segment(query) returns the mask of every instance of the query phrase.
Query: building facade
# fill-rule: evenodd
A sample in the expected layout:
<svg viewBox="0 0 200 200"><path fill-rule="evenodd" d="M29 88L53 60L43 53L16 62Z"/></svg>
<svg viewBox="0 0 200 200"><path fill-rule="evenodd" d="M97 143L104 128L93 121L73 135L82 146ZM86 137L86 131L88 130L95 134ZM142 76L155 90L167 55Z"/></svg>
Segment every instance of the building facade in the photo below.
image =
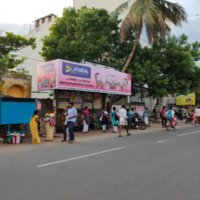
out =
<svg viewBox="0 0 200 200"><path fill-rule="evenodd" d="M29 75L22 75L15 72L8 72L10 73L5 73L2 78L3 78L4 82L3 86L0 86L0 93L6 96L9 96L19 98L31 98L31 76Z"/></svg>
<svg viewBox="0 0 200 200"><path fill-rule="evenodd" d="M29 47L21 50L18 53L19 58L24 57L28 58L27 59L24 63L18 66L18 68L25 68L29 73L32 77L32 84L31 97L34 98L50 98L49 93L50 95L50 91L37 91L37 65L45 60L41 57L39 53L42 49L43 44L41 39L45 36L49 35L50 31L48 30L55 21L57 17L53 14L49 15L36 20L34 23L34 29L32 30L26 35L24 37L28 39L32 37L37 39L36 40L36 46L37 46L35 50Z"/></svg>

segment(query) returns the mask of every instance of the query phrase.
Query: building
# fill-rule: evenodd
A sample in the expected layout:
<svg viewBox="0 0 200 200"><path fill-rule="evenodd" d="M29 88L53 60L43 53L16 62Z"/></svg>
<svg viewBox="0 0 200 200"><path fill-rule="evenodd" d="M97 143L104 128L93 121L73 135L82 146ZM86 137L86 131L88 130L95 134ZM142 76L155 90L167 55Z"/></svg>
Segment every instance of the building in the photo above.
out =
<svg viewBox="0 0 200 200"><path fill-rule="evenodd" d="M23 36L26 38L32 38L30 37L36 38L36 42L37 48L34 50L29 47L22 50L18 52L18 56L21 58L22 57L26 57L27 59L24 63L18 66L18 68L25 68L29 73L32 77L32 84L31 97L34 98L50 98L49 93L50 95L50 91L37 91L37 65L45 60L41 57L39 53L42 49L43 44L41 39L50 33L49 29L51 26L55 21L57 17L56 15L52 14L51 14L34 21L34 29L30 31L27 35Z"/></svg>
<svg viewBox="0 0 200 200"><path fill-rule="evenodd" d="M31 98L31 77L32 76L28 75L19 74L15 72L8 72L10 73L5 73L2 78L3 78L4 82L6 82L2 85L4 86L0 86L0 93L1 93L6 96L9 96L21 98Z"/></svg>

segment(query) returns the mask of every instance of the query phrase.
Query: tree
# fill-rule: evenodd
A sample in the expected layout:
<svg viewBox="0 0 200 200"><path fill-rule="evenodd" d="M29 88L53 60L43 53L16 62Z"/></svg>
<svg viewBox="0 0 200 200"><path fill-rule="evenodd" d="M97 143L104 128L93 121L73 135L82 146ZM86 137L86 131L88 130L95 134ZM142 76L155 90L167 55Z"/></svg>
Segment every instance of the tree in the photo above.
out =
<svg viewBox="0 0 200 200"><path fill-rule="evenodd" d="M181 22L187 21L187 15L183 7L178 4L170 2L166 0L135 0L134 4L132 0L128 0L117 8L114 13L114 15L123 12L124 10L128 10L128 13L122 23L121 28L121 32L120 32L122 39L126 38L127 32L131 28L134 32L136 38L130 54L124 66L122 71L125 72L129 65L134 54L142 32L145 28L149 44L153 45L154 39L163 35L168 35L169 28L165 22L166 19L168 19L176 26L181 25ZM132 4L129 8L130 2Z"/></svg>
<svg viewBox="0 0 200 200"><path fill-rule="evenodd" d="M33 38L27 39L19 35L15 35L12 33L8 33L7 31L6 36L0 36L0 85L4 85L2 84L4 83L2 78L3 74L9 70L10 69L12 69L16 67L20 64L23 63L26 58L24 57L23 57L19 59L16 54L17 52L18 51L26 47L30 46L34 49L36 48L35 39L36 38Z"/></svg>
<svg viewBox="0 0 200 200"><path fill-rule="evenodd" d="M72 61L79 62L83 59L95 61L107 64L112 64L113 60L115 60L112 53L114 48L116 47L116 42L119 41L119 30L118 25L120 22L117 17L111 17L108 12L104 9L98 9L94 8L90 9L86 7L82 7L79 11L74 8L65 8L63 12L63 16L57 19L54 25L50 29L51 32L50 35L43 38L43 46L41 54L46 61L56 59L58 58Z"/></svg>
<svg viewBox="0 0 200 200"><path fill-rule="evenodd" d="M112 16L104 9L98 9L94 8L90 9L86 7L82 7L80 10L76 10L73 8L65 8L63 12L63 16L57 19L54 25L50 29L51 32L50 35L43 38L43 46L41 54L46 62L47 61L57 59L61 59L68 60L81 63L82 59L99 62L103 64L119 67L121 72L122 68L132 47L134 39L133 32L132 30L129 30L128 35L126 40L122 41L119 36L120 29L119 28L120 21L117 16ZM112 95L110 99L110 106L114 102L124 97L121 96Z"/></svg>
<svg viewBox="0 0 200 200"><path fill-rule="evenodd" d="M195 91L199 90L200 84L200 68L196 65L196 61L200 60L200 43L198 42L191 44L188 43L188 37L185 35L181 35L183 36L177 37L173 36L166 39L156 39L153 44L152 48L145 47L143 48L137 48L135 54L127 71L132 74L132 82L139 84L148 85L148 95L156 97L159 96L167 96L170 94L181 93L185 93L189 91ZM138 71L141 77L140 80L134 81L135 76Z"/></svg>

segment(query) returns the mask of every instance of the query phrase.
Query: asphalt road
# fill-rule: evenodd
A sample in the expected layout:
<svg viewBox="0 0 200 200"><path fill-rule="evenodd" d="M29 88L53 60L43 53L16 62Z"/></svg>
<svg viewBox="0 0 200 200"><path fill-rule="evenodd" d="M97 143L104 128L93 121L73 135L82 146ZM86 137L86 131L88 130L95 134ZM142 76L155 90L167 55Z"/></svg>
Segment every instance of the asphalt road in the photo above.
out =
<svg viewBox="0 0 200 200"><path fill-rule="evenodd" d="M185 129L168 132L164 130L159 132L145 133L134 135L128 137L124 135L122 138L115 137L96 140L80 141L74 144L61 143L40 145L33 146L29 149L25 151L8 153L0 156L0 200L200 200L200 127L191 127Z"/></svg>

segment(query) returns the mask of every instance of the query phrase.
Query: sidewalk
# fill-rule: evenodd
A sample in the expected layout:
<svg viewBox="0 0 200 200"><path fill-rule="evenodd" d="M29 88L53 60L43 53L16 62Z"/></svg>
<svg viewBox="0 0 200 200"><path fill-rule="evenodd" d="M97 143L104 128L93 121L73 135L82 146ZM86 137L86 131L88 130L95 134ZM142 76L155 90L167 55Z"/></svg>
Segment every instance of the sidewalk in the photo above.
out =
<svg viewBox="0 0 200 200"><path fill-rule="evenodd" d="M34 150L40 148L41 150L43 149L50 148L53 146L58 146L62 144L61 141L63 138L63 134L61 133L57 133L55 134L54 135L54 141L52 142L45 142L46 137L41 137L41 140L42 144L36 145L32 145L32 138L25 139L24 142L18 145L10 145L8 144L0 145L0 155L4 155L12 153L19 153L21 152ZM102 130L95 131L93 130L89 131L88 134L84 134L81 132L75 133L75 144L80 142L89 141L107 138L118 137L118 133L111 133L113 132L112 128L105 133L103 133ZM133 135L145 133L148 133L160 131L167 131L166 129L162 127L161 123L151 123L151 127L148 127L144 130L135 129L131 129L129 132ZM177 129L181 129L189 127L193 127L192 126L191 124L185 124L185 121L178 121L178 124ZM122 128L122 135L126 136L126 130Z"/></svg>

